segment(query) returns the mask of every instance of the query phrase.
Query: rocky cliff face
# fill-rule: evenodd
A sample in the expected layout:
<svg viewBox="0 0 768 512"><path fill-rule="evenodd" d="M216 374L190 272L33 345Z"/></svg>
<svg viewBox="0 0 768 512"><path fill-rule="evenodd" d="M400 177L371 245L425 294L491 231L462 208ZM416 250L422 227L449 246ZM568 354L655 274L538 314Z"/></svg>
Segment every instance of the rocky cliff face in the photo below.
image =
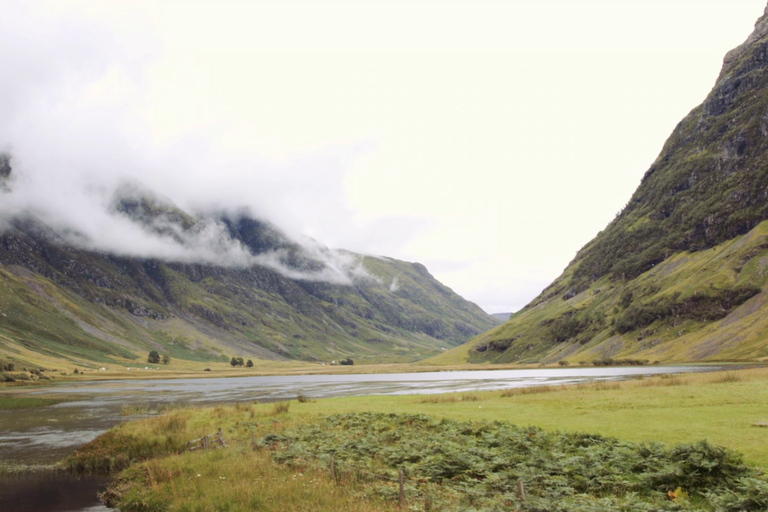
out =
<svg viewBox="0 0 768 512"><path fill-rule="evenodd" d="M650 359L752 358L768 356L766 349L760 347L756 325L763 325L762 292L765 285L766 244L764 220L768 219L768 8L745 43L728 53L714 88L703 103L678 124L621 214L579 252L564 273L509 323L479 338L466 356L474 360L591 360L603 357L646 357ZM738 341L714 341L724 321ZM697 345L710 347L704 351L691 348Z"/></svg>

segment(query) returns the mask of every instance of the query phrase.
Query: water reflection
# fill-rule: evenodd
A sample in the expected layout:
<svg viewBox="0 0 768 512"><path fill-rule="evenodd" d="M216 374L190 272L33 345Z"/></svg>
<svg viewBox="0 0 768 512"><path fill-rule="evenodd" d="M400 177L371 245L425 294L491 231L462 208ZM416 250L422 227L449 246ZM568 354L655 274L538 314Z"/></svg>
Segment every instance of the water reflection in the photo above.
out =
<svg viewBox="0 0 768 512"><path fill-rule="evenodd" d="M18 512L106 512L111 511L98 501L97 493L104 490L107 485L107 478L96 476L79 477L61 472L42 472L0 478L0 510Z"/></svg>

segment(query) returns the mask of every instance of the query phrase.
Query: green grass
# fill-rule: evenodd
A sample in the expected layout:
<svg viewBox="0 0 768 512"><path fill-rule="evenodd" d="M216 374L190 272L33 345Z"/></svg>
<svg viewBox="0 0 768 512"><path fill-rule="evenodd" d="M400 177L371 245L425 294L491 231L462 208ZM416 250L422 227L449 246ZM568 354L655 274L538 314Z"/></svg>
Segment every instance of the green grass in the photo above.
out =
<svg viewBox="0 0 768 512"><path fill-rule="evenodd" d="M421 396L397 397L356 397L322 400L307 404L293 404L291 413L318 415L332 411L336 413L354 412L364 410L380 412L417 413L462 420L498 420L520 425L532 425L546 429L596 433L629 441L656 441L675 444L703 439L742 452L749 463L768 468L768 447L765 430L753 425L768 420L768 369L739 371L742 381L721 382L729 373L698 374L669 378L656 377L618 383L596 383L588 385L559 387L544 393L544 388L535 388L535 393L525 390L506 396L507 392L478 392L478 401L452 400L450 394L443 400Z"/></svg>
<svg viewBox="0 0 768 512"><path fill-rule="evenodd" d="M503 422L439 420L424 414L362 413L336 415L262 438L257 445L274 450L274 460L288 465L312 463L328 467L332 453L340 467L370 478L370 492L392 498L388 483L396 480L401 469L408 481L406 499L411 502L429 499L437 510L562 510L623 511L631 502L633 509L678 510L668 493L676 493L681 505L683 493L694 510L755 510L746 500L768 503L768 482L762 479L761 471L744 465L736 453L701 441L669 447L660 443L632 443L593 434L547 431L534 427L520 427ZM738 489L744 479L754 480L754 489L731 496L731 491ZM521 478L527 486L527 499L523 502L517 494L517 483Z"/></svg>
<svg viewBox="0 0 768 512"><path fill-rule="evenodd" d="M625 442L677 444L702 441L741 452L748 466L768 468L768 448L765 438L766 430L757 426L768 421L768 368L703 374L649 378L620 382L597 382L573 386L437 395L352 397L290 402L290 407L247 403L207 408L174 410L163 416L133 421L120 425L81 449L67 463L75 470L112 471L134 465L118 479L117 494L135 504L123 510L167 510L159 506L142 509L140 503L167 503L171 495L175 510L248 510L262 482L271 481L273 506L287 510L335 510L331 504L311 508L303 500L316 499L291 486L314 470L309 461L293 461L291 466L273 469L261 453L250 450L253 442L272 433L282 434L318 421L329 414L357 414L365 411L386 414L427 415L435 420L503 422L525 428L534 427L549 432L584 432ZM215 432L221 427L230 448L205 455L197 452L178 455L188 441ZM353 479L341 485L352 494L366 494L365 483ZM313 486L329 491L333 488L322 473L312 473ZM248 472L251 464L266 466L258 471L277 471L274 481ZM380 489L379 495L386 497L388 490Z"/></svg>
<svg viewBox="0 0 768 512"><path fill-rule="evenodd" d="M363 496L355 486L350 484L338 485L328 478L327 472L309 467L282 467L272 463L270 453L241 448L203 452L194 452L151 461L131 468L117 477L106 497L124 512L158 512L168 510L184 512L254 511L273 512L335 511L350 512L367 512L395 510L395 506L375 497Z"/></svg>
<svg viewBox="0 0 768 512"><path fill-rule="evenodd" d="M19 397L12 397L0 396L0 410L12 410L25 409L50 406L63 402L67 400L56 398Z"/></svg>

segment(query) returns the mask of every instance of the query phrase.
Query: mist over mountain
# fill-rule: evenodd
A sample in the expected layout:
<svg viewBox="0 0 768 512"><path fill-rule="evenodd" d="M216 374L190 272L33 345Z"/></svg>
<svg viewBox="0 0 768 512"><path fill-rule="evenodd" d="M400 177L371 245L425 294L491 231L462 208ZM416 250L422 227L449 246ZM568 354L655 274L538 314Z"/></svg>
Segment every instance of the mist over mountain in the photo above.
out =
<svg viewBox="0 0 768 512"><path fill-rule="evenodd" d="M292 238L269 221L256 217L247 207L207 208L191 213L136 181L115 181L113 188L85 183L68 183L48 205L30 186L37 181L16 173L14 156L4 155L0 167L0 227L0 359L23 362L43 355L76 364L141 362L145 352L155 350L175 358L202 361L225 361L234 355L265 359L340 360L350 356L359 362L410 361L445 350L494 325L494 319L435 280L422 265L328 248L309 238Z"/></svg>
<svg viewBox="0 0 768 512"><path fill-rule="evenodd" d="M661 152L622 211L600 234L584 246L559 278L506 324L482 335L447 357L477 361L568 362L628 359L655 361L725 360L762 360L768 357L768 317L766 287L768 280L768 65L768 7L745 42L725 56L722 70L709 96L676 126Z"/></svg>

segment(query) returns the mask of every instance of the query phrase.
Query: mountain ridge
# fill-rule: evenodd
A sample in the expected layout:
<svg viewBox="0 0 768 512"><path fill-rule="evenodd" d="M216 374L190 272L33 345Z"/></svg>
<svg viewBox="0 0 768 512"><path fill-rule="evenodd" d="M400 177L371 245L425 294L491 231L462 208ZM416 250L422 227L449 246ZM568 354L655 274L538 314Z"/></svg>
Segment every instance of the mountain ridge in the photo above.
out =
<svg viewBox="0 0 768 512"><path fill-rule="evenodd" d="M22 362L24 350L59 358L71 364L142 364L147 352L154 350L174 358L195 361L228 361L233 355L268 360L332 361L351 357L357 362L408 362L446 350L495 325L493 318L437 281L422 264L329 249L316 242L298 243L288 238L279 228L242 210L216 211L193 215L137 184L122 185L116 190L109 205L109 215L148 238L159 251L168 251L169 258L136 256L128 246L124 255L99 248L96 242L72 229L57 229L29 212L7 218L0 234L0 360ZM1 193L13 194L12 186Z"/></svg>
<svg viewBox="0 0 768 512"><path fill-rule="evenodd" d="M708 97L676 126L625 207L610 224L580 250L561 275L538 296L503 325L440 357L436 361L511 362L591 362L616 358L681 361L729 359L753 360L767 358L768 325L763 321L768 258L765 221L768 217L768 6L745 42L726 54L721 71ZM731 342L720 339L728 331Z"/></svg>

